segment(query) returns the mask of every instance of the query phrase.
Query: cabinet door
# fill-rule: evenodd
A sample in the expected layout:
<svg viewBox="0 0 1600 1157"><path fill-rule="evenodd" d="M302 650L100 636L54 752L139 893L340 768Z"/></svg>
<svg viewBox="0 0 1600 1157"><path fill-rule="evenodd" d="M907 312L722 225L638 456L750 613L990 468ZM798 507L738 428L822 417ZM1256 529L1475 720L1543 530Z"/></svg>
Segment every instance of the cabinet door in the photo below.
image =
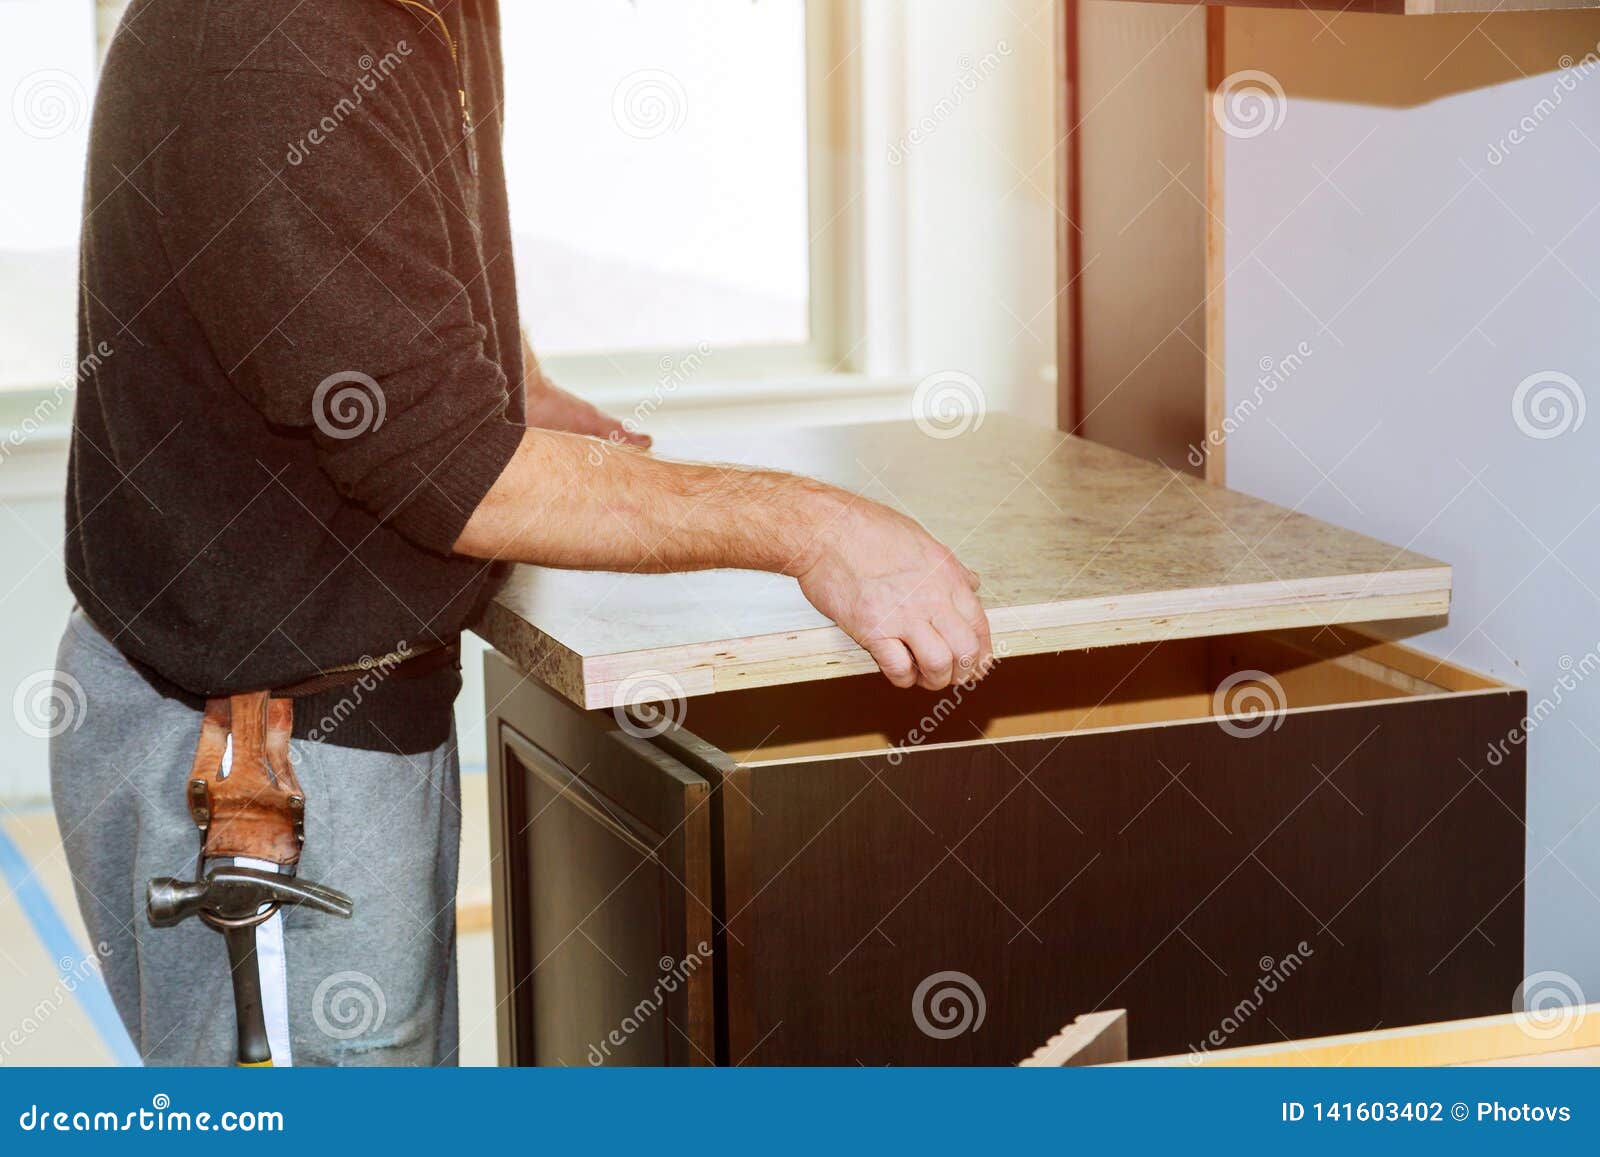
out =
<svg viewBox="0 0 1600 1157"><path fill-rule="evenodd" d="M499 696L491 679L493 853L496 867L497 994L503 1062L519 1064L612 1065L710 1064L714 1053L712 936L708 784L645 741L620 732L609 714L583 713L525 681Z"/></svg>

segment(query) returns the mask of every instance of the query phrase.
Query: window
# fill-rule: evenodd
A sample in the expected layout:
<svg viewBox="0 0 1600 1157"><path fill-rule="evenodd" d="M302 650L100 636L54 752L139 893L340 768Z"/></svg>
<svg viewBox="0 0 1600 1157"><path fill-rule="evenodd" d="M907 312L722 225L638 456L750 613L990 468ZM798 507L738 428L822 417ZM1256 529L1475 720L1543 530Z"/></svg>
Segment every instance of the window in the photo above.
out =
<svg viewBox="0 0 1600 1157"><path fill-rule="evenodd" d="M87 0L13 0L0 6L0 94L9 115L0 114L0 151L8 178L0 184L0 390L33 389L71 378L76 342L77 245L85 151L95 72L95 6Z"/></svg>
<svg viewBox="0 0 1600 1157"><path fill-rule="evenodd" d="M807 124L806 18L803 0L588 0L520 0L501 6L507 71L506 150L523 317L542 354L743 346L804 348L812 341Z"/></svg>
<svg viewBox="0 0 1600 1157"><path fill-rule="evenodd" d="M597 383L653 380L664 356L714 349L710 378L842 368L840 250L850 231L848 205L832 175L842 166L827 94L849 71L836 65L831 0L506 0L500 5L507 72L506 153L523 319L540 352ZM0 118L0 144L11 178L0 184L0 391L47 387L70 374L75 355L78 217L96 65L96 26L108 37L127 0L8 0L0 5L0 100L10 99L12 116Z"/></svg>

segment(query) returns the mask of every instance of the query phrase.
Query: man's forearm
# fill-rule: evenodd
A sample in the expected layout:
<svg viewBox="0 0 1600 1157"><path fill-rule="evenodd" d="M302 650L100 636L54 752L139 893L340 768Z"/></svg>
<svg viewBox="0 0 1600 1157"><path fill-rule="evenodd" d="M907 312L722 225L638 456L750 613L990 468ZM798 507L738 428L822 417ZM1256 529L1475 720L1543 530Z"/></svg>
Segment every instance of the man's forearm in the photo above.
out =
<svg viewBox="0 0 1600 1157"><path fill-rule="evenodd" d="M767 471L671 462L575 435L529 428L513 458L467 524L455 545L456 553L578 569L677 571L730 567L796 574L805 569L816 546L814 529L848 509L848 495L811 479Z"/></svg>
<svg viewBox="0 0 1600 1157"><path fill-rule="evenodd" d="M992 653L988 622L976 594L980 579L913 520L882 505L814 480L775 472L671 462L580 435L528 428L510 462L471 517L455 544L456 553L578 569L685 571L725 567L791 574L810 603L865 648L895 685L935 689L985 673Z"/></svg>

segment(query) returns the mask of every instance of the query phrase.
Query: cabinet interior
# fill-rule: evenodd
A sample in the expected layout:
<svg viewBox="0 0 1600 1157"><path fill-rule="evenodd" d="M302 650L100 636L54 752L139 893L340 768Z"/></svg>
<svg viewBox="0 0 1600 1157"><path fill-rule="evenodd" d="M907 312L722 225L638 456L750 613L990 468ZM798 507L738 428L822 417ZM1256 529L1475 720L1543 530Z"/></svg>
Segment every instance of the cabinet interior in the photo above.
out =
<svg viewBox="0 0 1600 1157"><path fill-rule="evenodd" d="M1433 657L1341 627L1217 636L1004 659L976 686L934 692L898 689L876 674L809 683L726 692L689 699L683 727L743 764L754 764L857 753L1173 723L1263 710L1278 711L1499 689L1503 684Z"/></svg>

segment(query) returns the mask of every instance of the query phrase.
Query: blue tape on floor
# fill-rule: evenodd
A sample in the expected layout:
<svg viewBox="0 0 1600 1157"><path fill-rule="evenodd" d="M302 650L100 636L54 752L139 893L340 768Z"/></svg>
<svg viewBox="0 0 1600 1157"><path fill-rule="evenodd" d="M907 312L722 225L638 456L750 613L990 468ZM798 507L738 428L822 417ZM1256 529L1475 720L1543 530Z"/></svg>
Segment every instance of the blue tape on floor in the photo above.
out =
<svg viewBox="0 0 1600 1157"><path fill-rule="evenodd" d="M74 996L119 1065L136 1066L143 1064L120 1018L98 969L86 966L87 957L17 846L0 826L0 873L8 881L11 892L56 966L60 983Z"/></svg>

